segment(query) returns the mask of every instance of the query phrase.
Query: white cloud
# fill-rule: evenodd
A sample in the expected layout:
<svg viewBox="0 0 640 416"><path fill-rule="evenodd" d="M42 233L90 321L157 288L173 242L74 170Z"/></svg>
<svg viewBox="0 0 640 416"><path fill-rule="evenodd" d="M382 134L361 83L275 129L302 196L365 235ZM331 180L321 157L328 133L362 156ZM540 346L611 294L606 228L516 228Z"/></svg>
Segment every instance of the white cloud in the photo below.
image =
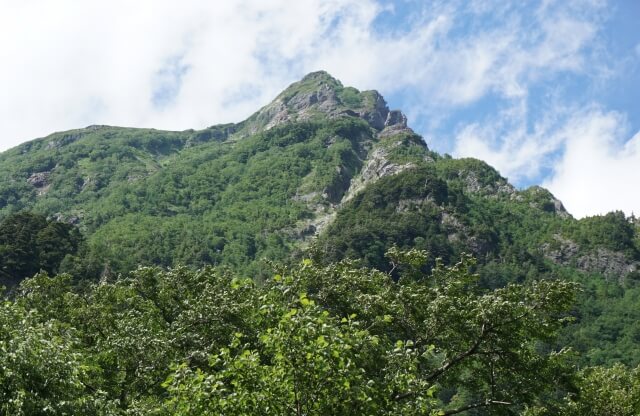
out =
<svg viewBox="0 0 640 416"><path fill-rule="evenodd" d="M565 128L563 132L566 138L565 151L552 177L543 184L562 200L568 211L577 217L601 214L616 210L624 210L627 215L640 213L640 194L637 190L640 179L640 131L627 141L621 143L620 139L624 137L624 118L618 113L595 111L573 119Z"/></svg>
<svg viewBox="0 0 640 416"><path fill-rule="evenodd" d="M525 110L510 109L510 115L502 114L482 125L476 124L467 125L457 134L454 155L479 158L488 162L512 181L539 179L544 170L551 171L542 184L561 200L569 212L578 218L622 209L627 215L640 213L640 194L635 191L640 180L640 132L626 141L626 121L623 115L593 107L580 111L574 109L555 107L549 110L549 117L538 122L530 131L526 129Z"/></svg>
<svg viewBox="0 0 640 416"><path fill-rule="evenodd" d="M487 161L513 182L539 177L542 171L549 168L552 161L552 155L560 150L566 140L559 130L559 126L572 111L557 104L551 104L547 113L531 127L527 128L528 109L524 100L515 100L513 105L506 108L481 123L475 123L463 126L455 137L454 155L460 157L473 157Z"/></svg>

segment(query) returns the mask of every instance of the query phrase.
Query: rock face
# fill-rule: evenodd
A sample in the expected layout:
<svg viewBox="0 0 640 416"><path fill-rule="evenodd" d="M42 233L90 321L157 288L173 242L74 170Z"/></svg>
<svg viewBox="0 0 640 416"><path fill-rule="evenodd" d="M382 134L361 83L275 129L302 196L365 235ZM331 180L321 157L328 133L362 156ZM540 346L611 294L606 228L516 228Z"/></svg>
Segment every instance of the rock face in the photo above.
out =
<svg viewBox="0 0 640 416"><path fill-rule="evenodd" d="M334 220L341 207L348 202L368 185L385 177L395 175L417 166L415 162L396 162L391 155L395 147L406 145L401 138L391 137L383 142L376 143L363 161L361 169L353 175L347 175L342 168L336 167L340 180L334 183L336 190L326 189L321 193L315 192L295 196L294 200L306 203L315 213L314 218L301 222L297 230L300 240L305 240L309 237L317 236ZM406 126L406 118L401 112L397 111L387 126L375 136L379 139L391 127L402 129L415 136L414 132ZM417 209L433 203L430 197L425 199L400 201L397 209L401 211L405 209ZM413 144L427 148L425 143ZM425 157L424 161L433 161L431 158Z"/></svg>
<svg viewBox="0 0 640 416"><path fill-rule="evenodd" d="M326 112L331 112L340 104L334 88L320 79L317 90L304 93L300 93L296 94L288 100L286 102L287 107L294 112L303 112L313 107L319 111Z"/></svg>
<svg viewBox="0 0 640 416"><path fill-rule="evenodd" d="M499 196L506 196L511 197L517 194L516 189L503 178L489 184L485 184L481 183L477 172L471 170L469 171L461 171L459 174L463 179L466 192L472 194L479 194L492 197Z"/></svg>
<svg viewBox="0 0 640 416"><path fill-rule="evenodd" d="M27 181L28 183L37 188L44 188L49 185L51 173L49 170L44 172L38 172L31 174Z"/></svg>
<svg viewBox="0 0 640 416"><path fill-rule="evenodd" d="M345 171L341 166L336 167L339 178L329 187L319 193L307 194L296 197L296 200L305 202L316 214L314 219L305 221L297 228L302 239L319 233L333 220L338 209L369 184L384 177L397 174L416 165L410 162L396 162L390 155L394 147L402 146L402 136L395 140L394 136L404 134L418 137L407 125L407 118L400 110L389 110L386 101L377 91L360 91L343 85L324 71L310 73L299 82L293 84L277 97L273 102L262 109L249 120L248 132L254 132L263 129L268 129L286 122L307 120L317 115L330 118L357 117L367 122L372 129L374 143L386 139L385 145L377 144L367 147L369 151L359 156L364 160L359 171ZM326 142L331 145L331 138ZM320 198L322 206L317 203Z"/></svg>
<svg viewBox="0 0 640 416"><path fill-rule="evenodd" d="M47 218L57 222L66 223L72 225L79 226L82 220L83 213L69 214L65 214L58 212Z"/></svg>
<svg viewBox="0 0 640 416"><path fill-rule="evenodd" d="M401 111L397 110L391 110L387 115L384 125L386 127L393 126L397 126L403 128L407 128L407 118Z"/></svg>
<svg viewBox="0 0 640 416"><path fill-rule="evenodd" d="M629 260L623 253L613 251L603 248L598 248L593 251L581 254L581 250L579 245L571 240L557 234L553 236L557 244L551 244L547 243L542 246L542 250L545 257L556 264L575 267L584 272L591 273L599 273L609 278L615 278L621 280L628 274L640 269L640 264Z"/></svg>
<svg viewBox="0 0 640 416"><path fill-rule="evenodd" d="M600 273L607 277L617 278L621 280L628 274L638 269L638 263L632 263L621 253L601 248L598 248L595 252L579 257L576 261L576 265L579 269L590 272Z"/></svg>
<svg viewBox="0 0 640 416"><path fill-rule="evenodd" d="M542 249L546 258L557 264L565 265L569 265L573 259L577 256L580 249L578 245L571 240L565 238L558 234L553 236L557 244L555 247L548 243L543 245Z"/></svg>
<svg viewBox="0 0 640 416"><path fill-rule="evenodd" d="M308 120L319 113L330 118L346 117L358 117L366 121L373 128L379 131L383 130L386 126L398 125L406 128L406 117L398 111L390 111L383 97L376 91L365 91L361 92L353 88L346 88L337 80L324 71L318 71L305 76L302 80L291 85L271 103L263 108L248 120L247 133L252 134L262 129L268 129L287 122Z"/></svg>
<svg viewBox="0 0 640 416"><path fill-rule="evenodd" d="M387 151L383 148L379 148L373 151L361 174L362 179L366 182L370 182L378 179L398 173L411 166L410 164L404 165L400 165L390 162L387 157Z"/></svg>
<svg viewBox="0 0 640 416"><path fill-rule="evenodd" d="M371 98L368 107L357 112L358 116L368 122L375 130L383 130L389 111L387 105L383 97L376 91L370 91Z"/></svg>
<svg viewBox="0 0 640 416"><path fill-rule="evenodd" d="M186 147L191 147L203 143L214 140L215 141L222 141L226 139L237 131L238 127L236 124L227 124L223 125L213 126L204 130L194 131L192 136L188 139L186 143Z"/></svg>
<svg viewBox="0 0 640 416"><path fill-rule="evenodd" d="M548 212L552 212L562 218L570 218L571 216L566 210L561 201L556 198L547 190L539 186L531 186L525 191L530 197L530 206Z"/></svg>
<svg viewBox="0 0 640 416"><path fill-rule="evenodd" d="M407 169L414 167L415 165L411 163L399 164L391 162L388 158L388 150L384 148L377 148L372 151L359 175L352 179L349 187L341 203L344 203L352 199L359 191L363 189L369 184L383 177L397 174Z"/></svg>
<svg viewBox="0 0 640 416"><path fill-rule="evenodd" d="M415 134L415 132L407 126L407 118L401 111L397 110L393 110L388 113L385 121L383 130L379 134L380 138L388 137L396 135L403 133L411 134Z"/></svg>
<svg viewBox="0 0 640 416"><path fill-rule="evenodd" d="M102 125L90 125L83 129L74 130L69 132L61 137L47 142L46 149L49 150L58 149L64 146L68 145L77 141L88 133L94 132L103 129L107 128L110 126Z"/></svg>
<svg viewBox="0 0 640 416"><path fill-rule="evenodd" d="M38 172L31 174L27 180L29 184L36 188L38 197L44 195L49 191L50 185L51 171L45 171L43 172Z"/></svg>

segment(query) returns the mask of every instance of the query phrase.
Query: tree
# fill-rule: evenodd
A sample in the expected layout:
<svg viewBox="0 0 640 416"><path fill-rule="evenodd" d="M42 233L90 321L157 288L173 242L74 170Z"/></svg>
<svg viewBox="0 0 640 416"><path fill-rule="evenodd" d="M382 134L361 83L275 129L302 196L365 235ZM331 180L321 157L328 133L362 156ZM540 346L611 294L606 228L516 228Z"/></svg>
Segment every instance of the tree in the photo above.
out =
<svg viewBox="0 0 640 416"><path fill-rule="evenodd" d="M526 286L512 285L493 291L481 291L475 284L477 277L470 271L474 261L466 257L455 266L446 267L439 263L429 276L419 275L427 254L414 250L410 252L391 252L405 269L398 283L380 271L359 268L349 261L320 268L307 259L299 269L283 269L260 299L261 322L257 342L245 341L245 334L239 332L230 344L211 356L209 371L182 364L166 382L171 397L169 407L178 414L257 414L268 411L260 403L279 414L314 415L319 414L455 414L475 408L519 408L540 398L566 376L567 369L563 364L564 351L552 351L543 344L552 340L572 302L575 285L556 281L539 281ZM440 393L438 403L432 396L436 391Z"/></svg>
<svg viewBox="0 0 640 416"><path fill-rule="evenodd" d="M573 371L564 364L564 351L553 351L549 343L562 324L576 288L573 284L557 281L539 281L492 290L480 290L472 259L464 256L458 264L447 267L438 262L429 275L423 272L427 254L419 250L406 251L390 250L393 272L388 274L347 261L320 267L309 259L292 268L276 266L274 278L260 285L221 268L187 269L141 268L125 277L104 280L81 289L73 288L70 275L51 278L44 273L22 282L15 292L15 301L3 303L0 340L0 390L11 414L38 414L46 410L53 414L184 414L401 415L428 414L451 415L474 409L486 409L493 414L511 413L542 404Z"/></svg>
<svg viewBox="0 0 640 416"><path fill-rule="evenodd" d="M589 367L575 373L575 389L566 394L560 401L546 406L529 408L525 413L526 416L545 416L549 415L572 416L634 416L640 414L640 367L632 369L620 364L616 364L611 367Z"/></svg>
<svg viewBox="0 0 640 416"><path fill-rule="evenodd" d="M49 220L41 215L25 211L14 214L4 219L0 224L0 285L13 286L25 278L33 276L41 270L53 275L59 272L59 267L67 255L73 255L77 251L82 239L77 229L71 225Z"/></svg>
<svg viewBox="0 0 640 416"><path fill-rule="evenodd" d="M86 357L76 348L80 342L77 331L67 328L54 319L43 321L36 311L27 311L19 305L9 301L0 302L0 415L30 415L97 414L94 399L84 382L88 379L89 369L85 362Z"/></svg>

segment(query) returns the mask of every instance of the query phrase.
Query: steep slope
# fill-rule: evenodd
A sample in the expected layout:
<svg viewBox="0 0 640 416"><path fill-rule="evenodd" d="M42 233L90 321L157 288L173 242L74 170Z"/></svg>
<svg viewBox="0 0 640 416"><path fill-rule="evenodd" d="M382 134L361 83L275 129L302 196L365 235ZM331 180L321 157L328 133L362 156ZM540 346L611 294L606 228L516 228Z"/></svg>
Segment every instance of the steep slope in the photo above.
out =
<svg viewBox="0 0 640 416"><path fill-rule="evenodd" d="M76 258L65 260L63 269L80 279L114 275L142 265L223 264L251 277L266 277L261 258L285 262L310 247L320 262L352 257L383 270L392 270L383 254L392 246L423 248L446 262L455 261L462 252L474 253L483 286L492 287L546 277L577 280L585 284L583 302L576 312L580 325L566 333L581 352L593 351L594 362L605 362L620 350L629 364L640 360L632 346L640 340L639 320L626 312L640 293L640 242L636 220L617 213L576 221L547 190L537 187L518 191L488 165L475 159L453 159L430 151L420 136L411 130L403 113L389 109L380 93L346 87L325 72L316 72L291 85L270 103L243 122L180 132L97 126L55 134L23 144L0 155L0 222L12 213L27 209L76 226L87 239ZM27 276L14 276L3 285Z"/></svg>

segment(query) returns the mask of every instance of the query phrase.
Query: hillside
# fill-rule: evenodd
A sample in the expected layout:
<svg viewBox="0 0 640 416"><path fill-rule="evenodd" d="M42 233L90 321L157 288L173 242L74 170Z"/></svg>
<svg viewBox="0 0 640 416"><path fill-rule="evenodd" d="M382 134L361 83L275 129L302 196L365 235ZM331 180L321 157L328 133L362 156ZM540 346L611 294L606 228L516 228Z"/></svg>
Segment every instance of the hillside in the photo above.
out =
<svg viewBox="0 0 640 416"><path fill-rule="evenodd" d="M223 265L246 277L263 280L271 276L262 259L287 263L307 252L321 265L349 258L359 260L361 265L397 274L384 255L391 247L424 249L431 254L424 271L429 271L438 258L451 265L465 252L477 257L481 287L490 288L542 279L560 279L581 282L584 291L573 314L578 321L562 335L589 362L599 364L615 362L639 363L640 357L634 346L640 339L637 299L640 294L640 240L637 221L618 212L576 221L552 194L540 187L517 190L493 168L476 159L456 159L431 151L420 136L410 129L402 112L389 109L380 93L346 87L325 72L316 72L291 85L269 104L243 122L179 132L99 126L52 134L0 154L0 222L25 209L77 228L86 240L51 270L71 273L77 281L114 277L143 265L201 267L207 265ZM1 278L0 284L9 285L31 275L32 269L27 274ZM12 243L0 239L1 254Z"/></svg>

